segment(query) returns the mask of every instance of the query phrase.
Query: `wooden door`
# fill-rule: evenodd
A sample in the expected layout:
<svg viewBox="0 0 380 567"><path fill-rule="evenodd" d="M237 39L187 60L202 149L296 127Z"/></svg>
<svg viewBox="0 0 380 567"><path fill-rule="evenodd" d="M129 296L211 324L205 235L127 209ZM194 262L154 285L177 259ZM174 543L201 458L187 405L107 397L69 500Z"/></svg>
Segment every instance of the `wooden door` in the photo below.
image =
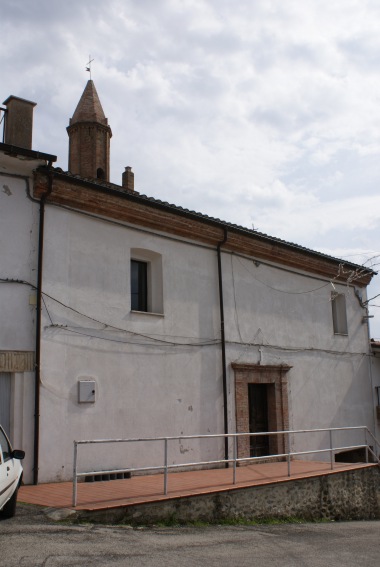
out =
<svg viewBox="0 0 380 567"><path fill-rule="evenodd" d="M248 384L249 410L249 429L250 433L268 432L268 399L267 384ZM250 456L253 457L265 456L270 454L269 447L269 436L264 435L250 437Z"/></svg>

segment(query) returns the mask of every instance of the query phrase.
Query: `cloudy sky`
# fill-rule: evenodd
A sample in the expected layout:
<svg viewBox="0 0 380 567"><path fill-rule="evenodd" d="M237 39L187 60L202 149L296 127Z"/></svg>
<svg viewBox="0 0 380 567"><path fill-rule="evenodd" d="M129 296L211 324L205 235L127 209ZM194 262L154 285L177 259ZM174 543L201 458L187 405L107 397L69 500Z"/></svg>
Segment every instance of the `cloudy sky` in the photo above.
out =
<svg viewBox="0 0 380 567"><path fill-rule="evenodd" d="M125 165L133 166L137 191L336 256L380 268L380 6L379 0L106 0L2 0L0 30L2 47L0 95L4 101L11 93L36 102L33 149L58 155L57 165L67 170L67 126L90 74L84 70L90 53L93 59L92 76L113 133L111 144L111 181L120 184ZM380 297L372 302L371 335L380 338ZM380 274L369 289L370 298L380 292Z"/></svg>

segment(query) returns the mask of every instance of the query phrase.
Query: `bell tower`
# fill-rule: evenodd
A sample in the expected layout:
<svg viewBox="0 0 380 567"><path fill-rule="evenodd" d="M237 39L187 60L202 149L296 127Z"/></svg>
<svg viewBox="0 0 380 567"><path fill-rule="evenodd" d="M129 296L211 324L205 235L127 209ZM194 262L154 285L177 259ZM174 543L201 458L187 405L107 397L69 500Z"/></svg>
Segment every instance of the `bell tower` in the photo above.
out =
<svg viewBox="0 0 380 567"><path fill-rule="evenodd" d="M82 177L99 179L109 182L110 140L112 134L111 129L105 116L93 81L89 80L80 99L78 104L67 128L69 139L69 161L68 168L71 173L80 175Z"/></svg>

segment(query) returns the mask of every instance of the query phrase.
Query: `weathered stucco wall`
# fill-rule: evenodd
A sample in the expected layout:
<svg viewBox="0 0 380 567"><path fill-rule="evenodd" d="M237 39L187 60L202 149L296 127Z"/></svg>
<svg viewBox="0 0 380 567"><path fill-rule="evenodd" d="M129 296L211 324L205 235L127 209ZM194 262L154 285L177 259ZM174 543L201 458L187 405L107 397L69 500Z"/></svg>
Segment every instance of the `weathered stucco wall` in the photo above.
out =
<svg viewBox="0 0 380 567"><path fill-rule="evenodd" d="M27 198L27 179L31 183L31 168L29 164L29 170L19 172L25 177L12 177L0 170L0 244L1 256L0 277L3 279L20 280L28 282L35 286L37 281L38 212L39 206ZM0 326L0 350L27 351L34 351L35 345L35 292L30 286L11 283L2 283L1 294L1 319L7 323ZM15 161L17 158L7 158Z"/></svg>
<svg viewBox="0 0 380 567"><path fill-rule="evenodd" d="M119 438L223 433L223 386L216 246L186 241L174 233L170 235L104 220L50 204L46 205L43 269L43 301L39 468L39 482L66 480L72 477L73 439ZM223 251L222 262L225 317L228 414L229 432L236 431L235 376L232 364L287 366L288 422L291 429L364 425L376 432L374 389L380 374L376 360L370 373L367 325L363 323L364 311L352 286L334 282L335 289L346 296L349 335L334 335L331 310L331 282L305 273ZM9 352L35 353L36 292L39 203L32 202L28 191L33 169L40 163L2 155L0 175L1 279L21 280L30 284L1 283L1 314L0 347L1 359L10 360ZM26 368L0 369L12 374L11 438L17 446L27 451L24 463L26 483L32 480L34 412L34 373L31 365ZM81 453L80 466L96 469L155 466L163 464L163 444L152 443L144 445L86 448ZM130 299L130 258L145 253L154 261L158 260L152 275L154 313L132 313ZM173 441L169 449L169 463L173 463L224 458L222 440ZM78 380L95 381L95 403L78 403ZM298 436L291 440L293 451L310 449L310 438ZM336 444L363 443L362 438L336 436ZM326 435L313 437L313 449L327 444ZM73 184L69 191L74 192L80 187ZM191 221L186 234L191 237Z"/></svg>
<svg viewBox="0 0 380 567"><path fill-rule="evenodd" d="M218 336L219 314L215 297L217 293L216 257L207 250L172 241L51 207L46 216L47 239L44 271L46 293L94 319L87 318L47 298L46 305L53 323L67 325L67 329L52 327L48 315L44 315L43 357L41 403L41 454L51 455L52 466L42 456L41 476L51 480L71 477L73 439L100 438L147 437L162 435L210 433L223 431L221 368L219 346L188 346ZM130 312L130 252L132 248L143 248L162 254L164 298L164 316ZM163 464L162 443L143 447L134 445L122 450L97 452L88 461L98 468L109 464L117 466L143 466ZM178 442L173 451L189 462L196 460L201 452L205 458L212 458L216 451L221 458L222 445L208 442L200 450L198 441L191 446ZM77 404L77 381L84 377L90 377L96 381L96 402L92 404ZM57 423L53 440L48 431L50 423ZM92 319L108 323L116 328L106 328ZM172 345L182 341L184 346ZM130 333L116 329L129 329Z"/></svg>
<svg viewBox="0 0 380 567"><path fill-rule="evenodd" d="M44 311L42 353L40 481L64 480L72 477L73 439L116 438L223 433L223 398L221 353L220 344L211 344L220 338L220 324L216 250L49 206L46 213L46 234L44 264L44 287L46 307ZM346 295L349 336L334 335L331 311L331 282L224 253L222 259L227 344L228 414L230 431L235 431L234 378L231 362L288 365L289 423L291 429L366 425L373 431L373 394L369 372L367 327L361 322L365 311L360 305L352 287L335 284L335 288ZM146 249L162 256L163 315L130 312L130 267L131 249ZM163 446L151 443L143 448L137 444L126 449L86 448L81 464L97 468L160 465L163 461ZM218 441L179 441L170 449L169 462L184 462L223 457L223 443ZM79 404L77 397L78 380L88 378L96 382L96 400L94 404ZM292 440L294 450L304 450L310 447L310 440L298 436ZM313 439L317 448L327 441L323 437ZM350 437L345 444L364 441ZM189 346L200 342L211 342L206 346Z"/></svg>
<svg viewBox="0 0 380 567"><path fill-rule="evenodd" d="M28 190L32 185L32 170L43 162L39 160L21 160L16 157L2 155L0 169L0 279L17 280L28 282L28 284L11 282L1 283L0 310L0 372L6 372L11 374L10 437L15 448L25 449L27 457L23 463L25 479L30 483L32 478L34 421L34 369L36 298L37 267L38 227L39 205L30 199Z"/></svg>

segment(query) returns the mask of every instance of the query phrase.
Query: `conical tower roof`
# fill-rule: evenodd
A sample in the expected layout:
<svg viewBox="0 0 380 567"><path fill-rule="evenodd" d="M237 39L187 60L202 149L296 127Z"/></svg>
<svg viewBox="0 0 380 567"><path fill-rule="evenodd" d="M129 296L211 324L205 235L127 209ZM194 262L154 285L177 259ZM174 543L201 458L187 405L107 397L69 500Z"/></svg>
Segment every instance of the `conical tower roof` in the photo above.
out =
<svg viewBox="0 0 380 567"><path fill-rule="evenodd" d="M97 92L93 81L89 79L72 117L70 120L70 126L80 122L95 122L106 126L108 125L108 121L105 115Z"/></svg>
<svg viewBox="0 0 380 567"><path fill-rule="evenodd" d="M86 85L78 104L67 128L69 139L69 171L74 174L87 178L101 179L109 182L110 140L113 134L106 118L93 81L89 80Z"/></svg>

